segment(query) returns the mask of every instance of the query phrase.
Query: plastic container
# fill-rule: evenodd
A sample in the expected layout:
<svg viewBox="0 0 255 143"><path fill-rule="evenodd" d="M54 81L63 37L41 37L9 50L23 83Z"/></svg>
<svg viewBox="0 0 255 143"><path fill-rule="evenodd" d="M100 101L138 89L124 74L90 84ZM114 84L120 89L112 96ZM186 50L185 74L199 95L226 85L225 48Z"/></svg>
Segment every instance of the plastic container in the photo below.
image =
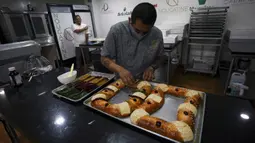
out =
<svg viewBox="0 0 255 143"><path fill-rule="evenodd" d="M245 73L241 74L241 73L234 72L231 77L230 82L230 86L232 83L236 83L245 84L246 78L246 77Z"/></svg>
<svg viewBox="0 0 255 143"><path fill-rule="evenodd" d="M63 84L67 84L74 81L76 79L77 75L77 71L75 69L72 73L72 74L70 77L69 74L71 72L67 72L57 77L58 81Z"/></svg>
<svg viewBox="0 0 255 143"><path fill-rule="evenodd" d="M19 87L23 85L22 77L20 76L19 72L17 72L15 67L10 67L8 68L9 72L9 76L11 83L11 85L15 87Z"/></svg>

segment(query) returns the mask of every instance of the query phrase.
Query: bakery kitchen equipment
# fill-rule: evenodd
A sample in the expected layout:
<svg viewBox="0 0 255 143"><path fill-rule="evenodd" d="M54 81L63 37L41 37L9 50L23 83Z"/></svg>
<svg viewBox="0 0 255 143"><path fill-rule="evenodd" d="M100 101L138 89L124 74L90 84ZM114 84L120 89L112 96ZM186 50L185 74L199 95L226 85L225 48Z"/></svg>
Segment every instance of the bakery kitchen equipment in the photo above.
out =
<svg viewBox="0 0 255 143"><path fill-rule="evenodd" d="M9 81L8 72L9 74L8 68L11 67L16 67L16 69L18 72L22 74L26 70L24 66L26 62L26 61L30 55L34 55L39 56L41 55L40 50L41 52L41 48L40 46L37 42L30 40L28 41L18 42L7 44L0 44L0 82L2 82L4 83Z"/></svg>
<svg viewBox="0 0 255 143"><path fill-rule="evenodd" d="M91 97L84 101L84 105L125 123L173 142L200 142L203 123L204 110L206 97L204 93L188 89L172 86L144 81L139 82L137 86L136 85L137 91L131 90L125 86L121 80L118 80L111 84Z"/></svg>

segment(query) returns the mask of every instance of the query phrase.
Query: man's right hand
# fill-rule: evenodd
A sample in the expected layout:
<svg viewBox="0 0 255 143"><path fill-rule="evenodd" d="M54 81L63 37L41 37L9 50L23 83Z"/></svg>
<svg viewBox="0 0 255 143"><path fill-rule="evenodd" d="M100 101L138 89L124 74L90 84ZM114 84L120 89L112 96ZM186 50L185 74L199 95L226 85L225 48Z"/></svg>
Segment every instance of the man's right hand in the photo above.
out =
<svg viewBox="0 0 255 143"><path fill-rule="evenodd" d="M127 70L123 68L120 68L118 73L123 82L127 85L132 85L136 82L135 81L131 73Z"/></svg>
<svg viewBox="0 0 255 143"><path fill-rule="evenodd" d="M107 57L101 56L101 61L103 65L113 72L118 73L123 82L127 85L132 85L136 82L135 81L132 75L129 71L122 67L118 65L111 59Z"/></svg>

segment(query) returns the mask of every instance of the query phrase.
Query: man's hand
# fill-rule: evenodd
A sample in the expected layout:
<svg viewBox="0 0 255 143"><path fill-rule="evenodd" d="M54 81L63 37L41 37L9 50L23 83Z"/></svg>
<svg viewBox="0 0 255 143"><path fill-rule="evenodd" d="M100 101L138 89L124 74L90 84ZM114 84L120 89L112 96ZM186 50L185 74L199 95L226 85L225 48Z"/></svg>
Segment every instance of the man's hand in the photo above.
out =
<svg viewBox="0 0 255 143"><path fill-rule="evenodd" d="M135 83L134 79L132 75L129 71L122 67L118 65L111 59L107 57L101 56L101 61L104 66L113 72L118 73L123 82L127 85L133 85Z"/></svg>
<svg viewBox="0 0 255 143"><path fill-rule="evenodd" d="M152 67L148 67L144 72L143 77L144 80L151 81L153 78L154 80L154 69Z"/></svg>
<svg viewBox="0 0 255 143"><path fill-rule="evenodd" d="M133 85L134 83L135 82L133 77L131 73L127 70L123 68L120 68L119 72L118 73L123 82L127 85Z"/></svg>
<svg viewBox="0 0 255 143"><path fill-rule="evenodd" d="M85 27L81 29L84 31L88 29L88 26L85 26Z"/></svg>

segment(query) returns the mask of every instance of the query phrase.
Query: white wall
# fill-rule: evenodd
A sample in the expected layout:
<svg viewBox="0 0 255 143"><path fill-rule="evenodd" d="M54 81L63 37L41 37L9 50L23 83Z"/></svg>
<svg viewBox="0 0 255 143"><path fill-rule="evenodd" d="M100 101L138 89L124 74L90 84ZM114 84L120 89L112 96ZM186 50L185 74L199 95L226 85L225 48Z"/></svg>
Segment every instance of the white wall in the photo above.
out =
<svg viewBox="0 0 255 143"><path fill-rule="evenodd" d="M94 15L97 34L98 37L105 37L108 32L110 27L114 24L120 21L127 20L130 15L124 16L117 16L119 12L123 12L124 7L126 7L126 12L130 12L138 3L145 2L149 2L158 6L156 8L158 13L158 17L156 22L156 26L163 25L167 23L189 23L190 12L188 8L193 7L216 6L230 6L228 17L228 27L232 32L232 36L245 37L255 37L255 20L254 16L255 12L255 0L204 0L207 2L203 5L199 5L198 0L92 0L93 9ZM105 12L103 8L107 9Z"/></svg>

